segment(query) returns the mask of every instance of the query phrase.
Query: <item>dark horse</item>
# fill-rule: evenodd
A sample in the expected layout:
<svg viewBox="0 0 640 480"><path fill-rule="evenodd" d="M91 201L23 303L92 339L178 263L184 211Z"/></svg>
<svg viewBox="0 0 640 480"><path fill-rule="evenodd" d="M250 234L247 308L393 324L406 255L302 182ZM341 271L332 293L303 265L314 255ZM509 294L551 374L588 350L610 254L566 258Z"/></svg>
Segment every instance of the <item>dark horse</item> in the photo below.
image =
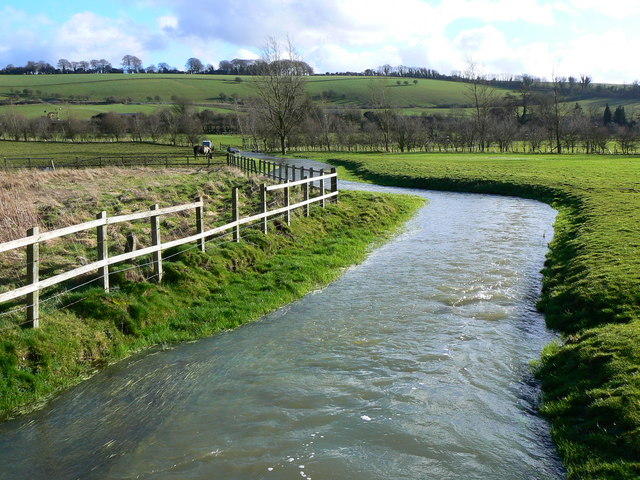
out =
<svg viewBox="0 0 640 480"><path fill-rule="evenodd" d="M197 145L193 147L194 154L194 158L197 159L198 155L204 155L207 159L211 159L213 152L211 148L211 147L204 145Z"/></svg>

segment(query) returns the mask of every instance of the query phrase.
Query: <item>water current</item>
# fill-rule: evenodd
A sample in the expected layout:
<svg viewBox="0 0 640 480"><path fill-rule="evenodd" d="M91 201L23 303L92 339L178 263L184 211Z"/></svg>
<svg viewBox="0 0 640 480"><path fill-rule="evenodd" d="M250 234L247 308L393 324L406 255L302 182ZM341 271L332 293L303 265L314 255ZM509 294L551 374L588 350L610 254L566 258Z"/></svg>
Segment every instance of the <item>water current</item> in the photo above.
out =
<svg viewBox="0 0 640 480"><path fill-rule="evenodd" d="M537 413L539 390L528 365L553 338L535 307L541 287L541 271L556 212L544 204L516 198L396 189L341 182L341 188L401 192L422 195L430 200L399 236L372 252L364 263L349 269L338 281L252 324L207 339L148 352L112 366L60 396L38 412L0 425L0 479L350 479L562 479L565 475L549 437L549 427Z"/></svg>

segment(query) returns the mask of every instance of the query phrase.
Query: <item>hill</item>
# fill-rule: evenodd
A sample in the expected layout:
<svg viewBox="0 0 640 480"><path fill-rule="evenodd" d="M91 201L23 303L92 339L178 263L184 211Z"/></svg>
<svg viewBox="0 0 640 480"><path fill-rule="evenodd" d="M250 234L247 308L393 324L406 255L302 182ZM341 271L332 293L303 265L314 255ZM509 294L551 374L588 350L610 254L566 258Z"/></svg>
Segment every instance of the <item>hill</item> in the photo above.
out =
<svg viewBox="0 0 640 480"><path fill-rule="evenodd" d="M111 111L122 113L152 113L183 100L191 102L201 108L208 108L222 113L235 111L236 100L241 102L254 94L251 85L256 77L226 75L152 74L62 74L58 75L0 75L0 115L10 109L29 118L39 117L54 111L63 119L70 118L87 119L96 114ZM472 103L468 95L469 84L451 80L417 79L400 77L338 76L318 75L308 77L308 91L314 102L329 108L347 107L371 110L370 92L372 85L379 81L387 87L392 104L404 114L438 113L445 114L455 111L462 111ZM567 105L573 107L577 101L586 110L602 111L606 104L625 106L629 119L640 112L640 97L616 97L608 90L595 85L590 90L573 92L565 97ZM509 94L519 97L517 90L494 86L496 92L495 99L501 99ZM548 93L549 85L539 84L532 89L533 93Z"/></svg>

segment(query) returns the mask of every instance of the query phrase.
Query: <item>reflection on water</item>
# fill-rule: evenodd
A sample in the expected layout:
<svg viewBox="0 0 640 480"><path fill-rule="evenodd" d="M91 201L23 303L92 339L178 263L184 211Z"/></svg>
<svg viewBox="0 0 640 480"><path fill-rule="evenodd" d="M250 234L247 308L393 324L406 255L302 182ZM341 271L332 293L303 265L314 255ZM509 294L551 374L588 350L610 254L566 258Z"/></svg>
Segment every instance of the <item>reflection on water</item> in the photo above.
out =
<svg viewBox="0 0 640 480"><path fill-rule="evenodd" d="M291 479L551 479L565 476L550 441L547 425L536 414L538 387L529 372L528 363L539 356L541 348L552 339L534 305L540 290L540 274L555 213L547 206L531 201L500 197L419 191L431 201L407 226L406 231L321 292L316 292L256 323L208 339L142 355L112 367L59 397L41 412L0 425L0 479ZM341 188L363 188L345 181Z"/></svg>

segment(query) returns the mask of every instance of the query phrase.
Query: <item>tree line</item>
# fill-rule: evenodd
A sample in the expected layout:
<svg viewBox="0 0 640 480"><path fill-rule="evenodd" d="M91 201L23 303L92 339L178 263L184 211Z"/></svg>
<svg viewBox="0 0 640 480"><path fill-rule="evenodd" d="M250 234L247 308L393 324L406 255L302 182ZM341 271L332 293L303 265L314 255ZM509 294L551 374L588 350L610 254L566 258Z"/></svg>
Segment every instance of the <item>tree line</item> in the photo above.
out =
<svg viewBox="0 0 640 480"><path fill-rule="evenodd" d="M152 114L138 113L134 114L104 113L87 120L40 117L28 119L14 111L0 115L0 139L21 141L59 141L78 142L101 141L130 141L164 143L175 145L195 145L211 134L241 134L245 149L270 151L295 149L363 151L488 152L557 152L558 138L561 153L636 153L640 144L640 128L636 121L627 120L623 107L601 111L583 108L579 105L562 106L558 132L552 98L532 100L525 117L521 109L506 100L487 109L480 107L480 118L473 112L459 110L449 114L402 115L383 98L378 99L377 108L366 110L344 107L327 110L313 104L308 97L301 97L298 110L280 130L276 114L270 123L263 115L269 114L256 98L247 99L237 112L224 114L207 110L199 111L187 101L178 99L174 105Z"/></svg>

